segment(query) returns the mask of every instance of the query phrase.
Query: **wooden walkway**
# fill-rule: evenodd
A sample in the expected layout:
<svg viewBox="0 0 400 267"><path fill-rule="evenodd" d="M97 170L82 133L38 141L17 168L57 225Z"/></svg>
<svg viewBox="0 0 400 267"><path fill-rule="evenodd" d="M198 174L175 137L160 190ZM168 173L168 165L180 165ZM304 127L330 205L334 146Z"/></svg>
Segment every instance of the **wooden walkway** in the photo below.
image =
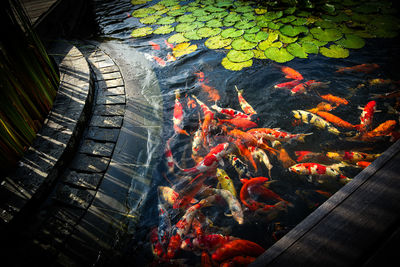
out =
<svg viewBox="0 0 400 267"><path fill-rule="evenodd" d="M390 266L384 264L396 258L397 249L400 243L400 140L394 144L380 157L310 215L270 248L250 266L308 266L342 266L363 266L367 267L378 266Z"/></svg>
<svg viewBox="0 0 400 267"><path fill-rule="evenodd" d="M39 18L48 11L50 10L50 8L59 0L21 0L22 3L25 8L26 11L31 20L32 24L33 26Z"/></svg>

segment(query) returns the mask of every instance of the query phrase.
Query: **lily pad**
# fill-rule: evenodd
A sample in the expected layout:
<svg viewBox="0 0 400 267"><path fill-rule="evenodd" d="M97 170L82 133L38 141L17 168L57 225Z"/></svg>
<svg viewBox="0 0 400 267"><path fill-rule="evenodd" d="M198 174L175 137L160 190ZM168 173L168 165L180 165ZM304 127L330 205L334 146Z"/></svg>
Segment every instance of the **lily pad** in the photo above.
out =
<svg viewBox="0 0 400 267"><path fill-rule="evenodd" d="M221 62L221 63L223 66L225 68L229 70L235 71L239 71L243 69L244 68L252 66L253 62L253 61L251 58L250 60L238 63L233 62L231 61L226 57L224 57Z"/></svg>
<svg viewBox="0 0 400 267"><path fill-rule="evenodd" d="M315 22L315 26L320 27L326 29L332 29L337 28L337 24L335 22L327 20L323 20Z"/></svg>
<svg viewBox="0 0 400 267"><path fill-rule="evenodd" d="M275 23L273 22L268 22L267 27L270 29L277 30L281 28L284 24L280 22Z"/></svg>
<svg viewBox="0 0 400 267"><path fill-rule="evenodd" d="M161 4L167 7L176 6L174 5L179 5L179 1L175 0L163 0L158 3Z"/></svg>
<svg viewBox="0 0 400 267"><path fill-rule="evenodd" d="M214 17L217 19L221 19L225 17L230 13L226 11L222 11L224 12L217 12L213 13Z"/></svg>
<svg viewBox="0 0 400 267"><path fill-rule="evenodd" d="M253 12L254 8L250 6L241 6L239 7L238 7L234 10L237 12L244 13L249 12Z"/></svg>
<svg viewBox="0 0 400 267"><path fill-rule="evenodd" d="M133 5L137 5L144 4L152 0L131 0L131 4Z"/></svg>
<svg viewBox="0 0 400 267"><path fill-rule="evenodd" d="M156 10L151 8L141 8L139 9L138 9L132 12L132 17L142 18L147 16L156 12Z"/></svg>
<svg viewBox="0 0 400 267"><path fill-rule="evenodd" d="M169 11L166 13L170 16L175 16L173 17L177 16L180 16L185 14L185 11L181 9L176 9L174 10Z"/></svg>
<svg viewBox="0 0 400 267"><path fill-rule="evenodd" d="M258 43L267 39L269 34L263 31L260 31L257 33L244 34L243 37L246 40L250 42L253 42Z"/></svg>
<svg viewBox="0 0 400 267"><path fill-rule="evenodd" d="M313 35L315 39L322 41L330 42L331 41L335 41L339 40L342 36L342 33L336 29L324 29L317 27L310 29L311 34Z"/></svg>
<svg viewBox="0 0 400 267"><path fill-rule="evenodd" d="M230 22L230 23L239 21L241 20L241 16L238 14L234 12L231 12L231 13L227 15L224 19L224 22Z"/></svg>
<svg viewBox="0 0 400 267"><path fill-rule="evenodd" d="M170 43L174 43L176 44L186 42L190 40L186 38L185 38L183 34L182 33L178 33L176 34L175 34L169 37L167 41Z"/></svg>
<svg viewBox="0 0 400 267"><path fill-rule="evenodd" d="M221 32L221 36L224 38L234 38L242 36L244 32L243 30L238 30L234 28L228 28L226 29Z"/></svg>
<svg viewBox="0 0 400 267"><path fill-rule="evenodd" d="M232 39L228 38L224 38L220 35L217 35L206 40L205 42L205 46L210 49L218 49L223 48L228 46L232 43Z"/></svg>
<svg viewBox="0 0 400 267"><path fill-rule="evenodd" d="M235 28L245 30L253 27L256 26L256 22L254 21L248 21L245 20L237 22L234 26Z"/></svg>
<svg viewBox="0 0 400 267"><path fill-rule="evenodd" d="M364 39L356 35L348 34L346 34L345 37L335 42L337 44L345 48L358 49L364 47L365 43Z"/></svg>
<svg viewBox="0 0 400 267"><path fill-rule="evenodd" d="M283 17L278 20L281 21L283 23L289 23L297 19L296 18L296 17L292 15L284 17Z"/></svg>
<svg viewBox="0 0 400 267"><path fill-rule="evenodd" d="M292 43L296 41L297 41L298 37L296 35L295 37L291 37L284 35L280 33L279 32L279 37L280 41L287 44Z"/></svg>
<svg viewBox="0 0 400 267"><path fill-rule="evenodd" d="M299 38L299 43L310 42L318 46L319 47L324 46L329 42L323 41L322 41L314 39L312 35L308 35L304 37L300 39Z"/></svg>
<svg viewBox="0 0 400 267"><path fill-rule="evenodd" d="M261 59L267 59L266 55L265 55L264 51L257 49L254 49L250 51L253 51L254 54L254 58Z"/></svg>
<svg viewBox="0 0 400 267"><path fill-rule="evenodd" d="M223 25L221 21L217 19L211 19L213 20L209 20L206 24L207 27L218 28L224 27L223 26Z"/></svg>
<svg viewBox="0 0 400 267"><path fill-rule="evenodd" d="M261 27L257 26L255 26L251 28L246 30L245 31L246 34L250 34L259 32L261 29Z"/></svg>
<svg viewBox="0 0 400 267"><path fill-rule="evenodd" d="M254 11L256 14L261 15L266 13L267 11L267 9L261 8L255 8Z"/></svg>
<svg viewBox="0 0 400 267"><path fill-rule="evenodd" d="M233 6L233 1L227 0L220 0L222 1L217 1L214 5L218 7L221 7L228 8L232 6Z"/></svg>
<svg viewBox="0 0 400 267"><path fill-rule="evenodd" d="M189 31L184 33L184 37L190 40L200 40L204 38L202 37L197 34L197 30L192 30L194 31Z"/></svg>
<svg viewBox="0 0 400 267"><path fill-rule="evenodd" d="M295 58L294 57L294 56L287 51L286 48L282 48L270 47L265 50L265 53L266 57L270 59L279 63L282 63L287 62Z"/></svg>
<svg viewBox="0 0 400 267"><path fill-rule="evenodd" d="M149 35L153 33L153 29L150 27L141 27L136 29L131 32L131 37L143 37Z"/></svg>
<svg viewBox="0 0 400 267"><path fill-rule="evenodd" d="M174 57L178 58L179 57L189 54L197 50L197 45L192 45L189 43L185 42L177 45L173 48L173 53Z"/></svg>
<svg viewBox="0 0 400 267"><path fill-rule="evenodd" d="M280 29L279 31L283 34L287 36L292 37L296 36L303 32L303 33L307 33L308 32L308 28L304 26L296 26L290 25L286 25L281 28Z"/></svg>
<svg viewBox="0 0 400 267"><path fill-rule="evenodd" d="M197 30L197 35L198 35L203 38L205 38L217 35L223 31L219 28L215 28L203 27Z"/></svg>
<svg viewBox="0 0 400 267"><path fill-rule="evenodd" d="M325 47L321 47L320 49L320 53L325 56L327 57L334 58L345 58L349 56L349 50L348 50L337 45L330 45L330 47L329 48Z"/></svg>
<svg viewBox="0 0 400 267"><path fill-rule="evenodd" d="M187 23L194 22L196 19L196 17L191 14L187 14L183 15L179 17L175 20L177 20L177 22L183 23Z"/></svg>
<svg viewBox="0 0 400 267"><path fill-rule="evenodd" d="M210 5L204 8L207 11L212 13L221 12L225 11L225 9L220 7L217 7Z"/></svg>
<svg viewBox="0 0 400 267"><path fill-rule="evenodd" d="M139 20L141 22L139 23L146 24L155 24L157 20L161 18L161 15L152 15L144 17Z"/></svg>
<svg viewBox="0 0 400 267"><path fill-rule="evenodd" d="M300 26L308 24L308 20L305 18L295 18L297 19L293 21L289 24L291 24L295 26Z"/></svg>
<svg viewBox="0 0 400 267"><path fill-rule="evenodd" d="M258 45L256 44L258 43L250 42L242 38L241 38L234 40L231 45L233 49L238 50L249 50L254 48Z"/></svg>
<svg viewBox="0 0 400 267"><path fill-rule="evenodd" d="M214 15L213 14L209 14L209 15L197 17L197 21L205 22L210 20L213 19L214 19Z"/></svg>
<svg viewBox="0 0 400 267"><path fill-rule="evenodd" d="M195 10L192 12L193 16L198 17L206 16L210 14L209 12L208 12L204 9L199 9Z"/></svg>
<svg viewBox="0 0 400 267"><path fill-rule="evenodd" d="M240 51L234 50L233 49L228 52L227 57L231 62L233 62L237 63L247 61L251 59L254 55L253 51L249 50L244 51Z"/></svg>
<svg viewBox="0 0 400 267"><path fill-rule="evenodd" d="M175 27L175 31L178 32L187 32L195 30L197 27L198 26L192 23L181 23L179 24Z"/></svg>
<svg viewBox="0 0 400 267"><path fill-rule="evenodd" d="M287 46L287 51L291 54L296 57L303 58L308 58L308 53L310 53L308 49L312 52L318 51L318 46L314 45L311 43L306 43L302 45L301 45L298 43L292 43Z"/></svg>
<svg viewBox="0 0 400 267"><path fill-rule="evenodd" d="M168 34L174 31L174 27L170 25L165 25L160 27L156 29L155 29L153 33L156 34Z"/></svg>
<svg viewBox="0 0 400 267"><path fill-rule="evenodd" d="M157 24L162 25L166 25L171 24L175 22L175 18L170 16L165 16L167 17L163 17L159 19L156 23Z"/></svg>
<svg viewBox="0 0 400 267"><path fill-rule="evenodd" d="M271 21L279 18L282 17L283 13L283 11L270 11L261 16L259 17L263 17L263 20L266 20Z"/></svg>
<svg viewBox="0 0 400 267"><path fill-rule="evenodd" d="M250 12L246 13L243 13L242 15L242 19L250 21L252 21L256 19L256 15L255 17L254 12Z"/></svg>

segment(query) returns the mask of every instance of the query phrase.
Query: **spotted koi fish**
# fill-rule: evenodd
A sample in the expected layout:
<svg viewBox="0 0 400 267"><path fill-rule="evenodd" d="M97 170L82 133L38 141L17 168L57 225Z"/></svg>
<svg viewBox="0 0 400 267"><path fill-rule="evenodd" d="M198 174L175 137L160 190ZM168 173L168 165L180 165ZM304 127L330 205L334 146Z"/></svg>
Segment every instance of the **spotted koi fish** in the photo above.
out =
<svg viewBox="0 0 400 267"><path fill-rule="evenodd" d="M366 106L361 110L363 110L360 117L360 123L361 131L366 131L371 126L373 118L375 112L377 112L376 107L376 101L371 101L366 104Z"/></svg>
<svg viewBox="0 0 400 267"><path fill-rule="evenodd" d="M256 257L262 254L265 250L264 248L263 248L259 245L251 241L239 239L238 239L231 241L224 244L215 251L212 255L212 259L219 262L222 261L233 258L233 257L245 255L248 256L252 256Z"/></svg>
<svg viewBox="0 0 400 267"><path fill-rule="evenodd" d="M367 132L362 135L360 139L364 141L364 140L367 141L372 140L376 137L386 136L390 135L393 131L397 123L395 120L388 120L381 124L371 131Z"/></svg>
<svg viewBox="0 0 400 267"><path fill-rule="evenodd" d="M176 90L175 91L175 102L173 116L173 127L176 133L179 134L184 134L189 136L189 135L186 131L182 129L184 114L183 108L180 102L180 96L179 89L178 89Z"/></svg>
<svg viewBox="0 0 400 267"><path fill-rule="evenodd" d="M203 142L206 147L207 145L207 141L209 130L211 123L214 118L214 113L209 109L207 105L206 105L195 96L193 94L192 96L200 106L202 110L204 117L204 119L202 125L202 132Z"/></svg>
<svg viewBox="0 0 400 267"><path fill-rule="evenodd" d="M217 168L216 176L218 180L219 183L218 183L221 188L230 191L236 198L237 194L234 184L233 183L233 182L226 172L222 169L221 168Z"/></svg>
<svg viewBox="0 0 400 267"><path fill-rule="evenodd" d="M355 163L361 161L372 161L379 157L382 154L370 154L362 152L350 151L343 151L341 152L328 152L326 153L326 157L338 161L343 161L351 163Z"/></svg>
<svg viewBox="0 0 400 267"><path fill-rule="evenodd" d="M168 171L169 173L173 173L175 164L173 157L172 151L170 145L170 143L174 136L173 136L169 138L166 143L164 153L166 159Z"/></svg>
<svg viewBox="0 0 400 267"><path fill-rule="evenodd" d="M273 87L276 88L292 88L298 85L299 83L300 85L300 80L296 80L295 78L295 80L288 82L277 84Z"/></svg>
<svg viewBox="0 0 400 267"><path fill-rule="evenodd" d="M248 165L244 163L241 159L234 154L228 154L228 158L231 164L239 175L239 178L243 178L244 177L248 178L252 175L251 174L248 168Z"/></svg>
<svg viewBox="0 0 400 267"><path fill-rule="evenodd" d="M215 104L211 106L211 108L222 114L226 115L232 118L241 118L249 120L251 119L251 115L248 115L242 112L229 108L223 108L219 107Z"/></svg>
<svg viewBox="0 0 400 267"><path fill-rule="evenodd" d="M290 142L294 140L297 140L301 142L305 142L304 138L309 135L311 135L314 133L300 134L294 134L283 131L278 128L273 129L269 128L255 128L247 131L247 133L249 133L256 137L256 138L260 140L261 139L269 140L273 141L276 140L284 142Z"/></svg>
<svg viewBox="0 0 400 267"><path fill-rule="evenodd" d="M221 197L227 202L229 209L231 213L230 216L232 216L238 223L239 224L243 224L244 220L243 212L240 204L236 197L229 191L224 189L217 189L213 188L212 191L215 194Z"/></svg>
<svg viewBox="0 0 400 267"><path fill-rule="evenodd" d="M337 129L330 123L326 121L320 117L312 113L306 111L300 110L292 110L292 112L295 118L300 120L305 123L314 125L318 128L323 129L325 129L332 133L336 135L340 135L340 131Z"/></svg>
<svg viewBox="0 0 400 267"><path fill-rule="evenodd" d="M158 239L164 249L167 249L172 229L170 218L167 210L162 203L159 203L158 206L159 218L158 235Z"/></svg>
<svg viewBox="0 0 400 267"><path fill-rule="evenodd" d="M250 150L253 157L254 158L259 160L259 162L263 163L266 167L268 170L269 178L271 178L271 170L273 167L273 165L271 164L269 159L266 153L262 149L252 146L250 146L249 149Z"/></svg>
<svg viewBox="0 0 400 267"><path fill-rule="evenodd" d="M252 107L244 98L242 95L243 91L238 89L236 85L235 87L236 91L237 91L239 103L241 107L241 108L246 114L251 115L257 114L257 113Z"/></svg>
<svg viewBox="0 0 400 267"><path fill-rule="evenodd" d="M333 168L330 166L325 165L316 163L300 163L289 167L289 171L300 175L317 176L315 177L323 176L327 176L339 178L340 183L346 183L350 181L351 179L343 175L337 168Z"/></svg>

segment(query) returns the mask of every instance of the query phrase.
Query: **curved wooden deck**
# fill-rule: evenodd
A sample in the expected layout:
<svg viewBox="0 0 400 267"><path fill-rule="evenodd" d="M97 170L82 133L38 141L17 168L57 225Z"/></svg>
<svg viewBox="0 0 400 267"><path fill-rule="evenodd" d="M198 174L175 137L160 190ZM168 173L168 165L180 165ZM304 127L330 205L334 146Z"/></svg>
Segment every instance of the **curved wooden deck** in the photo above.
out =
<svg viewBox="0 0 400 267"><path fill-rule="evenodd" d="M23 5L33 25L46 13L56 4L59 0L20 0Z"/></svg>

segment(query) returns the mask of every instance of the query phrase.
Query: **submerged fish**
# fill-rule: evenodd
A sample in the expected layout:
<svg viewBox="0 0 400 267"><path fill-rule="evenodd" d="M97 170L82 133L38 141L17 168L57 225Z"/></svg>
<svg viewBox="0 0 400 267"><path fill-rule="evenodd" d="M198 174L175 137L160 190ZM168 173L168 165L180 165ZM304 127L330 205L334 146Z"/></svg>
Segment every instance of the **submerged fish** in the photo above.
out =
<svg viewBox="0 0 400 267"><path fill-rule="evenodd" d="M288 82L277 84L273 87L276 88L292 88L298 85L299 83L300 85L300 80L296 80L295 78L295 80Z"/></svg>
<svg viewBox="0 0 400 267"><path fill-rule="evenodd" d="M222 169L221 168L217 168L216 176L221 187L221 188L230 191L236 198L237 194L234 184L233 183L233 182L226 172Z"/></svg>
<svg viewBox="0 0 400 267"><path fill-rule="evenodd" d="M307 111L313 113L317 113L319 111L330 111L334 109L331 104L324 102L322 102L318 104L316 108L310 109L305 111Z"/></svg>
<svg viewBox="0 0 400 267"><path fill-rule="evenodd" d="M371 126L373 118L375 112L377 112L376 107L376 101L371 101L367 103L363 109L361 108L359 108L363 110L360 116L360 130L363 131L367 131L370 126Z"/></svg>
<svg viewBox="0 0 400 267"><path fill-rule="evenodd" d="M219 101L221 97L220 96L218 90L213 87L210 86L205 84L206 83L201 83L201 88L209 95L209 99L215 102Z"/></svg>
<svg viewBox="0 0 400 267"><path fill-rule="evenodd" d="M239 179L241 179L245 177L248 178L252 175L251 174L248 168L247 164L246 164L238 157L234 154L230 153L232 154L228 154L228 158L231 164L239 175Z"/></svg>
<svg viewBox="0 0 400 267"><path fill-rule="evenodd" d="M285 78L299 80L303 80L303 76L297 71L292 68L285 66L281 66L277 65L286 76L285 77Z"/></svg>
<svg viewBox="0 0 400 267"><path fill-rule="evenodd" d="M212 254L212 259L215 261L224 261L224 260L232 258L236 256L240 256L244 255L257 257L258 256L262 254L265 250L264 248L263 248L259 245L251 241L239 239L238 239L231 241L224 244L219 248Z"/></svg>
<svg viewBox="0 0 400 267"><path fill-rule="evenodd" d="M257 114L257 113L252 107L244 98L242 95L243 91L238 89L236 85L235 87L236 91L237 91L239 103L241 107L241 108L246 114L251 115Z"/></svg>
<svg viewBox="0 0 400 267"><path fill-rule="evenodd" d="M340 73L350 71L362 72L367 73L373 72L375 70L380 67L378 64L374 63L370 64L371 63L365 63L363 64L357 65L349 67L345 67L339 68L336 72Z"/></svg>
<svg viewBox="0 0 400 267"><path fill-rule="evenodd" d="M336 106L341 105L347 105L348 103L348 101L346 99L332 95L333 94L327 94L325 95L321 95L320 97L329 102L336 104Z"/></svg>
<svg viewBox="0 0 400 267"><path fill-rule="evenodd" d="M324 119L329 122L337 126L348 129L359 129L360 127L360 125L354 125L330 113L323 111L317 111L316 114Z"/></svg>
<svg viewBox="0 0 400 267"><path fill-rule="evenodd" d="M340 135L340 131L334 127L333 126L333 125L320 117L312 113L306 111L300 110L292 110L293 116L297 119L299 119L305 123L310 124L312 124L321 129L325 129L332 133L336 135Z"/></svg>
<svg viewBox="0 0 400 267"><path fill-rule="evenodd" d="M156 43L152 41L149 41L149 43L152 47L154 50L160 50L160 45L159 45Z"/></svg>
<svg viewBox="0 0 400 267"><path fill-rule="evenodd" d="M219 123L229 123L235 126L236 127L241 128L245 130L250 129L248 128L253 128L258 126L256 123L245 118L238 117L236 118L221 120L219 120Z"/></svg>
<svg viewBox="0 0 400 267"><path fill-rule="evenodd" d="M343 161L347 162L354 163L361 161L372 161L379 157L382 154L370 154L362 152L352 151L342 151L340 152L327 152L326 155L328 158L339 161Z"/></svg>
<svg viewBox="0 0 400 267"><path fill-rule="evenodd" d="M180 102L180 96L179 89L178 89L176 90L175 91L175 102L173 114L173 127L176 133L179 134L183 134L189 136L189 135L186 130L183 130L182 128L183 124L184 112L182 105Z"/></svg>
<svg viewBox="0 0 400 267"><path fill-rule="evenodd" d="M298 174L302 175L315 176L317 177L322 176L328 176L338 178L341 183L346 183L350 181L351 179L345 176L338 170L337 165L334 167L316 163L299 163L289 167L289 171Z"/></svg>
<svg viewBox="0 0 400 267"><path fill-rule="evenodd" d="M232 118L242 118L250 120L251 116L251 115L246 114L242 112L229 108L223 108L219 107L215 104L210 107L212 108L218 112L222 114L226 115Z"/></svg>
<svg viewBox="0 0 400 267"><path fill-rule="evenodd" d="M283 131L278 128L273 129L271 128L255 128L247 131L247 133L249 133L253 135L258 139L262 139L269 140L273 141L276 140L283 142L290 142L294 140L301 141L299 142L304 142L304 138L307 136L314 134L312 133L303 134L303 133L298 134L294 134Z"/></svg>

